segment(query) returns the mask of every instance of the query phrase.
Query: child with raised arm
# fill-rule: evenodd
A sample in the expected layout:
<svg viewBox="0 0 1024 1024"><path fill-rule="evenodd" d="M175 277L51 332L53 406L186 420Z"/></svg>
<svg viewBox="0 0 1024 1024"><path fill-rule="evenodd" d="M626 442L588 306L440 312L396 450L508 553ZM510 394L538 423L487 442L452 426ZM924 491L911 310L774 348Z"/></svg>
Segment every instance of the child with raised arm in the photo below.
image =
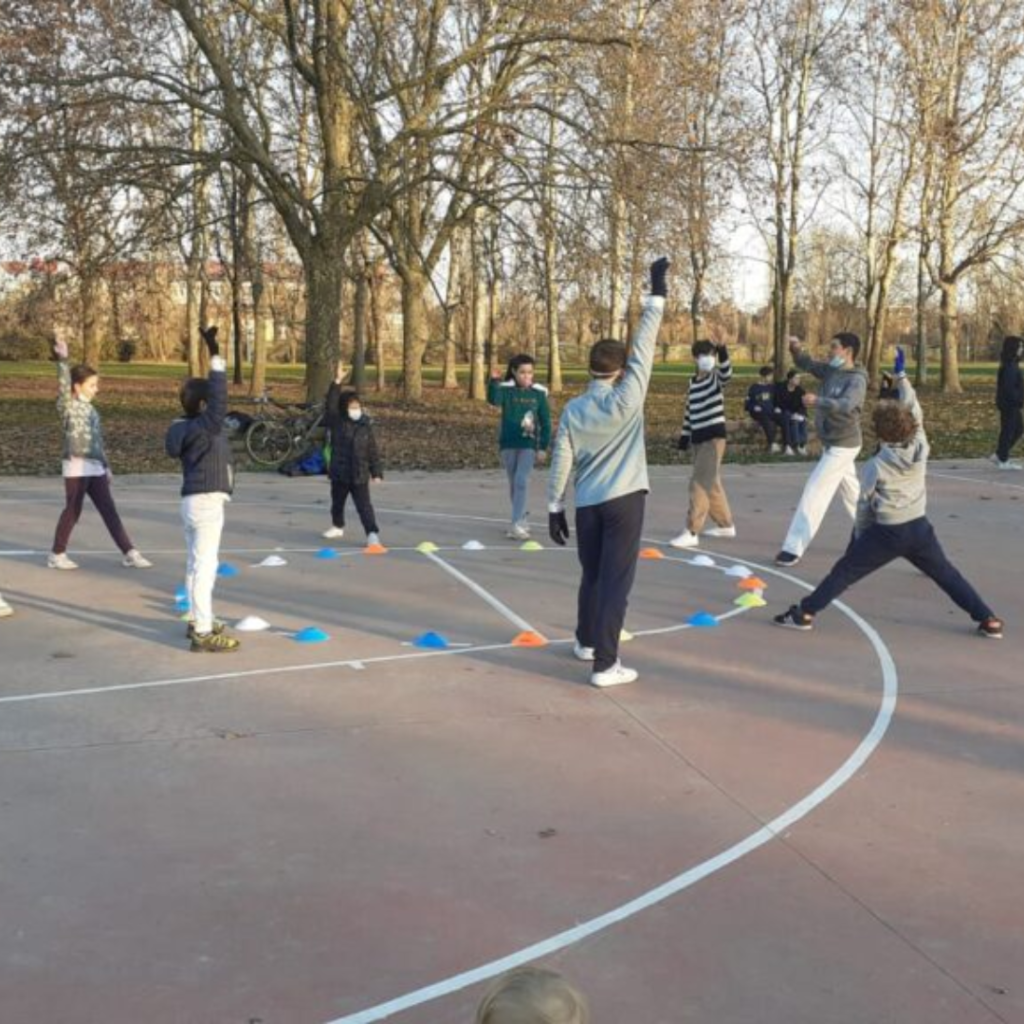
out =
<svg viewBox="0 0 1024 1024"><path fill-rule="evenodd" d="M193 653L228 653L238 650L239 639L227 635L213 613L213 594L219 562L219 549L224 523L224 508L233 491L234 475L230 445L224 424L227 407L227 377L225 360L220 356L216 326L211 326L201 333L210 355L210 368L208 379L189 378L181 385L179 397L185 416L174 421L168 431L165 443L167 455L180 460L183 474L181 512L187 548L186 586L190 618L187 631Z"/></svg>
<svg viewBox="0 0 1024 1024"><path fill-rule="evenodd" d="M112 475L106 455L100 417L93 403L99 388L99 374L88 365L68 366L68 348L65 341L54 339L52 349L57 362L58 382L57 406L63 429L62 471L66 502L57 524L51 552L46 563L50 569L73 570L79 567L66 553L73 529L78 523L87 495L99 512L108 531L123 555L122 564L129 568L149 568L153 564L142 556L129 537L118 514L111 490Z"/></svg>
<svg viewBox="0 0 1024 1024"><path fill-rule="evenodd" d="M563 407L555 440L548 486L549 535L556 544L564 545L570 536L564 500L570 476L574 479L578 557L583 571L578 596L575 656L582 661L593 662L590 683L601 688L636 681L638 672L621 664L618 657L619 639L636 570L649 483L647 471L643 412L667 290L668 259L662 258L651 264L651 291L635 334L628 360L623 342L607 338L593 344L589 357L590 387Z"/></svg>
<svg viewBox="0 0 1024 1024"><path fill-rule="evenodd" d="M929 577L977 624L977 632L984 637L997 639L1003 636L1003 625L973 587L948 560L926 515L926 469L929 445L923 424L923 415L913 387L904 372L904 353L898 348L894 372L899 394L898 400L882 399L874 409L873 421L880 448L863 469L854 538L849 547L816 590L773 620L781 626L801 630L813 629L815 616L856 582L897 558L904 558Z"/></svg>
<svg viewBox="0 0 1024 1024"><path fill-rule="evenodd" d="M508 478L512 511L507 537L524 541L530 537L527 515L528 481L535 462L544 464L551 433L551 418L546 388L534 380L535 362L532 356L523 352L510 360L503 380L498 374L489 381L487 395L488 403L501 409L499 432L499 454Z"/></svg>
<svg viewBox="0 0 1024 1024"><path fill-rule="evenodd" d="M684 532L668 541L671 546L684 549L697 546L702 532L709 537L734 538L736 533L728 500L721 479L720 469L727 443L724 400L724 387L732 376L732 368L725 345L699 339L692 346L697 372L690 380L683 427L678 443L679 450L693 449L693 464L689 488L689 505ZM705 530L703 525L709 516L715 525Z"/></svg>

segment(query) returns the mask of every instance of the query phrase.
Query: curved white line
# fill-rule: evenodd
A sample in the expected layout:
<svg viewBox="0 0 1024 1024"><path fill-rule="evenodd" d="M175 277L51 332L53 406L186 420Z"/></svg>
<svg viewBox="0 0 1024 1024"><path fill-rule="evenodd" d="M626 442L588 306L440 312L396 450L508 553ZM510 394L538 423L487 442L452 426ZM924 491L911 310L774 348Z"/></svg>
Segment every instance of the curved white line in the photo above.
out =
<svg viewBox="0 0 1024 1024"><path fill-rule="evenodd" d="M883 677L883 697L871 728L854 751L832 775L795 804L752 834L721 853L677 875L658 886L605 913L503 957L355 1013L334 1019L327 1024L370 1024L492 978L511 969L563 949L625 920L681 892L766 844L811 812L848 782L881 743L894 714L898 693L898 677L894 662L884 642L872 626L842 602L834 602L834 606L849 617L869 640L879 660ZM765 566L744 562L760 570L790 581L807 590L812 589L805 581ZM742 560L725 555L733 562Z"/></svg>

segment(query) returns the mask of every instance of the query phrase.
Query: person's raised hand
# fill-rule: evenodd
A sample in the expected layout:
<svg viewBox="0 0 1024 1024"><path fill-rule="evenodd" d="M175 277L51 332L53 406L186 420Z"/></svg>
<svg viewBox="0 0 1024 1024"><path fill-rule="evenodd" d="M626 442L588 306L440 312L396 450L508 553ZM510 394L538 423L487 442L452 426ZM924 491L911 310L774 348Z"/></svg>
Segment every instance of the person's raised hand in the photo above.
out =
<svg viewBox="0 0 1024 1024"><path fill-rule="evenodd" d="M897 345L893 368L894 376L899 376L905 373L905 365L906 361L904 349Z"/></svg>
<svg viewBox="0 0 1024 1024"><path fill-rule="evenodd" d="M206 345L208 351L211 358L219 355L219 344L217 340L218 328L215 324L204 329L200 329L200 333Z"/></svg>
<svg viewBox="0 0 1024 1024"><path fill-rule="evenodd" d="M566 542L569 538L570 532L566 516L564 511L549 513L549 535L552 541L560 546L565 546Z"/></svg>
<svg viewBox="0 0 1024 1024"><path fill-rule="evenodd" d="M62 362L68 360L68 347L65 341L54 336L51 343L52 351L54 356L57 360Z"/></svg>
<svg viewBox="0 0 1024 1024"><path fill-rule="evenodd" d="M660 257L651 264L650 268L651 290L651 294L656 296L667 297L667 276L671 263L667 257Z"/></svg>

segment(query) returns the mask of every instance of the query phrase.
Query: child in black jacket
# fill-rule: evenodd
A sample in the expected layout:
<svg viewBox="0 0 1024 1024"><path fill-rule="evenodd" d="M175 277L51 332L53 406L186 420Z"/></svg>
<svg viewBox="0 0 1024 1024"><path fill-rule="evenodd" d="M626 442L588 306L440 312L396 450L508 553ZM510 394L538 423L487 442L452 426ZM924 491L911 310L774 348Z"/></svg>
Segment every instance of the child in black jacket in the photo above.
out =
<svg viewBox="0 0 1024 1024"><path fill-rule="evenodd" d="M198 653L227 653L238 649L240 641L225 634L223 625L213 615L212 597L219 563L219 548L224 522L224 508L233 490L233 469L230 447L224 427L227 410L227 381L225 361L220 357L216 326L201 332L210 354L209 379L189 378L182 384L179 395L185 416L174 421L168 431L165 443L167 455L180 460L183 473L181 513L184 526L187 551L186 587L190 619L187 631L192 651Z"/></svg>
<svg viewBox="0 0 1024 1024"><path fill-rule="evenodd" d="M767 450L771 453L777 453L781 448L776 442L777 419L774 413L774 398L776 387L774 383L774 369L770 364L760 367L758 381L749 386L744 405L745 410L751 418L764 432Z"/></svg>
<svg viewBox="0 0 1024 1024"><path fill-rule="evenodd" d="M326 396L326 423L330 438L331 454L328 472L331 484L331 510L332 526L322 534L327 539L341 538L344 534L344 510L348 495L352 496L362 525L366 533L368 546L380 545L379 529L370 497L370 483L382 482L382 469L376 440L370 419L363 410L359 395L355 390L341 390L341 367Z"/></svg>
<svg viewBox="0 0 1024 1024"><path fill-rule="evenodd" d="M1024 338L1011 335L1004 338L997 379L996 403L1000 416L1000 431L996 453L990 457L1000 470L1020 470L1022 465L1010 461L1010 451L1024 434L1024 420L1021 415L1024 404L1024 380L1019 363L1024 351Z"/></svg>

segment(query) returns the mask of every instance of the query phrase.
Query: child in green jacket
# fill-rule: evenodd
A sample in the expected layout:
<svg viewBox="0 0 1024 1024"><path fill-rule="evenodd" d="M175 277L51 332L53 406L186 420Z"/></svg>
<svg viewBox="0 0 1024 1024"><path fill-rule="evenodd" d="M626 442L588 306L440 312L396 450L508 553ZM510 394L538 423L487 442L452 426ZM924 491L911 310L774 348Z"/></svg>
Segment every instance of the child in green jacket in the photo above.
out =
<svg viewBox="0 0 1024 1024"><path fill-rule="evenodd" d="M551 434L551 420L546 388L534 382L535 362L529 354L518 354L510 360L504 379L497 375L488 383L488 402L501 409L499 436L500 458L508 476L512 506L511 522L506 536L518 540L528 539L530 535L527 523L527 506L529 476L535 462L545 462Z"/></svg>

